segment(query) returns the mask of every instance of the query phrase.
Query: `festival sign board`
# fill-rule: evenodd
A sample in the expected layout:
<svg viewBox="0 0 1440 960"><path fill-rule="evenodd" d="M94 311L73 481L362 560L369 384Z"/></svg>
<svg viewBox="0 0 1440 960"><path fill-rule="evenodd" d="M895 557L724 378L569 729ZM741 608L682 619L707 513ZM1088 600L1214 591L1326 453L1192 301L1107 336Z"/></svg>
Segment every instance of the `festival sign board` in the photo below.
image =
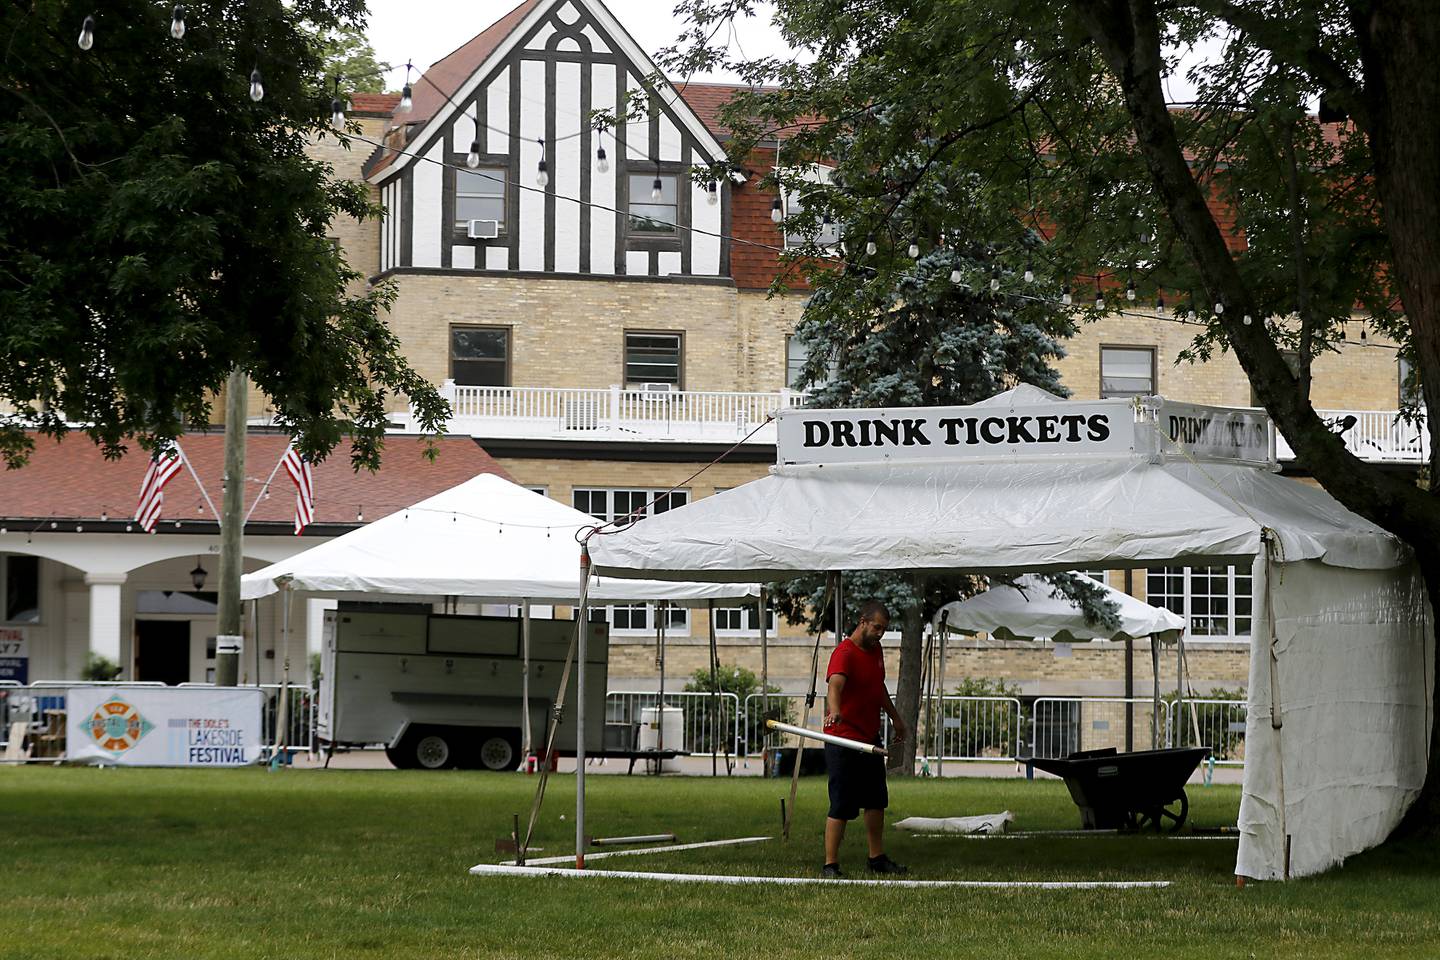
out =
<svg viewBox="0 0 1440 960"><path fill-rule="evenodd" d="M0 627L0 681L11 681L23 685L28 682L28 646L25 628L15 627Z"/></svg>
<svg viewBox="0 0 1440 960"><path fill-rule="evenodd" d="M1001 457L1061 456L1070 457L1127 455L1136 452L1137 430L1134 402L1127 399L1086 402L1061 402L1012 407L983 405L948 407L845 409L788 408L777 411L777 460L780 465L973 460Z"/></svg>
<svg viewBox="0 0 1440 960"><path fill-rule="evenodd" d="M73 687L66 689L67 759L117 765L231 767L259 762L261 743L261 713L265 693L258 688L232 687L153 687L123 686Z"/></svg>
<svg viewBox="0 0 1440 960"><path fill-rule="evenodd" d="M1260 410L1218 407L1174 402L1165 399L1159 404L1156 414L1156 422L1164 441L1164 453L1201 460L1234 462L1270 466L1275 462L1274 432L1272 422L1266 413Z"/></svg>

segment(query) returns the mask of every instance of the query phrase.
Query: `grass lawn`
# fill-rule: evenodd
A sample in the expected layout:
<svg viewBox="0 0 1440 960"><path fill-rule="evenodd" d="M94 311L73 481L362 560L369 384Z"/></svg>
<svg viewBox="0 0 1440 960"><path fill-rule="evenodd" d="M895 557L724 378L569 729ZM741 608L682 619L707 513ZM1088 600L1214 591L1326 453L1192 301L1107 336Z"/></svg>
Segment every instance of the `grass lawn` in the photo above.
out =
<svg viewBox="0 0 1440 960"><path fill-rule="evenodd" d="M923 879L1169 879L1169 889L1122 891L888 890L875 888L667 886L649 882L470 876L469 865L499 860L492 841L509 830L511 814L528 810L535 779L511 774L362 771L184 771L30 767L0 769L0 956L6 960L184 958L704 957L835 958L1063 957L1067 958L1432 957L1440 954L1440 858L1433 850L1397 849L1370 853L1321 879L1233 887L1234 842L1133 837L1001 840L931 839L892 834L891 853ZM635 778L591 777L588 821L593 834L679 833L682 842L778 832L781 781ZM1075 828L1079 818L1062 785L1052 781L969 780L892 783L892 818L1014 811L1018 830ZM820 864L824 781L803 780L794 841L597 861L595 868L814 875ZM553 778L536 840L549 856L572 849L573 780ZM1216 826L1235 822L1238 787L1191 787L1191 823ZM852 875L863 875L861 839L851 835L844 859Z"/></svg>

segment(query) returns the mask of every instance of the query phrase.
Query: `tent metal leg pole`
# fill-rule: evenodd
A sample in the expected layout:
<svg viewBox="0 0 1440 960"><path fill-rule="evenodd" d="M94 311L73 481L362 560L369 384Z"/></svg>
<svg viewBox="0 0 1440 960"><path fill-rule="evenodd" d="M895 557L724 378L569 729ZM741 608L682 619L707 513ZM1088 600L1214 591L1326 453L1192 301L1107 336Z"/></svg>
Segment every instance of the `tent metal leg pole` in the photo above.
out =
<svg viewBox="0 0 1440 960"><path fill-rule="evenodd" d="M1176 691L1175 710L1184 712L1184 669L1182 643L1181 639L1177 635L1176 646ZM1175 740L1170 746L1183 746L1183 734L1182 717L1173 717L1171 734Z"/></svg>
<svg viewBox="0 0 1440 960"><path fill-rule="evenodd" d="M943 733L945 721L945 707L944 702L947 659L947 650L948 630L943 630L939 639L939 656L938 679L934 699L938 699L938 722L935 729L934 740L934 754L936 758L936 778L943 776Z"/></svg>
<svg viewBox="0 0 1440 960"><path fill-rule="evenodd" d="M529 704L529 675L531 632L531 610L529 600L524 600L522 606L522 739L519 763L523 766L532 752L531 722Z"/></svg>
<svg viewBox="0 0 1440 960"><path fill-rule="evenodd" d="M797 742L790 789L790 797L788 806L784 807L784 819L782 825L782 838L788 842L796 804L799 777L805 748L805 740L801 737ZM812 656L812 668L811 685L806 697L800 726L808 727L811 710L814 704L818 674L819 653L823 630L817 629ZM823 625L823 621L830 596L838 593L837 574L832 572L827 575L827 595L821 605L819 626Z"/></svg>
<svg viewBox="0 0 1440 960"><path fill-rule="evenodd" d="M759 589L758 609L762 665L761 680L762 718L769 719L768 691L768 619L766 607L766 592L763 586ZM768 773L768 733L762 722L761 730L762 744L761 756L762 766L762 777ZM748 747L748 731L747 733L747 749Z"/></svg>
<svg viewBox="0 0 1440 960"><path fill-rule="evenodd" d="M585 835L585 778L586 705L587 640L588 636L588 586L591 563L587 545L581 544L579 602L577 614L578 620L578 673L576 687L576 791L575 857L577 869L584 869Z"/></svg>
<svg viewBox="0 0 1440 960"><path fill-rule="evenodd" d="M1160 744L1160 720L1161 712L1160 675L1160 655L1158 637L1152 633L1149 638L1151 650L1153 696L1152 721L1152 749L1158 749Z"/></svg>
<svg viewBox="0 0 1440 960"><path fill-rule="evenodd" d="M669 615L669 605L666 601L660 605L662 617L657 637L657 667L659 675L659 686L657 698L657 752L665 749L664 741L665 694L665 646ZM655 769L657 775L662 771L663 759L657 759Z"/></svg>
<svg viewBox="0 0 1440 960"><path fill-rule="evenodd" d="M720 707L720 701L718 667L718 655L714 627L714 599L707 601L708 622L707 627L709 650L711 685L712 749L712 777L718 776L718 754L722 722Z"/></svg>

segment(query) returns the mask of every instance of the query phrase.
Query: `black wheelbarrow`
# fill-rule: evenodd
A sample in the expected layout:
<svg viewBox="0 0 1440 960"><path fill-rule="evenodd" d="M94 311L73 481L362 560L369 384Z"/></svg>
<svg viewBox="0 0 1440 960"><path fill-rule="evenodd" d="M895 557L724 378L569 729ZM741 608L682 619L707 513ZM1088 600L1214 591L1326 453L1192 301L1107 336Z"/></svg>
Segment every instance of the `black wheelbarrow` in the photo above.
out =
<svg viewBox="0 0 1440 960"><path fill-rule="evenodd" d="M1179 831L1188 816L1188 799L1184 786L1197 767L1211 752L1209 747L1189 747L1120 753L1114 748L1077 752L1063 758L1027 758L1025 762L1063 778L1080 812L1083 829Z"/></svg>

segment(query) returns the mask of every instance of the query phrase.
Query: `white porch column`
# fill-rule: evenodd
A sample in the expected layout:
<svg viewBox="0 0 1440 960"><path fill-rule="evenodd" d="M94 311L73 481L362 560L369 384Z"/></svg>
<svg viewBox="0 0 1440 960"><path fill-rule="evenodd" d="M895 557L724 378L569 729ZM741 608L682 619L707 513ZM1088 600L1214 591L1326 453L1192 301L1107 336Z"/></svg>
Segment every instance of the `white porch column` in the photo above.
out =
<svg viewBox="0 0 1440 960"><path fill-rule="evenodd" d="M121 601L122 589L127 574L87 573L84 579L90 589L89 624L89 652L108 658L118 665L124 666L121 657Z"/></svg>

